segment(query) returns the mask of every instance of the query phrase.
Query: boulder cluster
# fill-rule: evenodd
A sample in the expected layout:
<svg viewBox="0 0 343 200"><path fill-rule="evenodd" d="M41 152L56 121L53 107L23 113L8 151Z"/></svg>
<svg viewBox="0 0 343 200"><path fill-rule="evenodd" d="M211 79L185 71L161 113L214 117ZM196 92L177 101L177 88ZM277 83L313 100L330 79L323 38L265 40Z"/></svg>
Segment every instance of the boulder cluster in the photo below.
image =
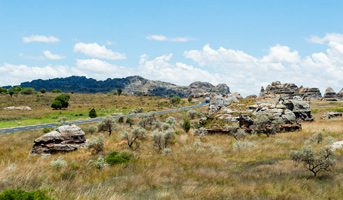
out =
<svg viewBox="0 0 343 200"><path fill-rule="evenodd" d="M30 155L49 154L57 153L62 152L68 152L76 150L81 147L85 147L86 143L85 133L81 128L75 125L64 125L66 126L61 126L50 132L34 140L34 143L30 153Z"/></svg>

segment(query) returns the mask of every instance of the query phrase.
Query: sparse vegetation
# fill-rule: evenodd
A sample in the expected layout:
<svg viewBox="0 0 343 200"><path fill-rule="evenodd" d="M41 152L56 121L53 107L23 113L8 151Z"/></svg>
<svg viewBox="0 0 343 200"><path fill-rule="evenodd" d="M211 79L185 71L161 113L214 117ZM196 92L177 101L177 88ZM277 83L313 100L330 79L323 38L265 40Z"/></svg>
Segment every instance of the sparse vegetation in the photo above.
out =
<svg viewBox="0 0 343 200"><path fill-rule="evenodd" d="M108 115L102 120L102 121L98 123L98 130L99 132L104 131L109 133L109 135L110 137L113 131L114 129L115 131L115 121L112 116Z"/></svg>
<svg viewBox="0 0 343 200"><path fill-rule="evenodd" d="M104 141L104 137L101 133L98 137L92 136L91 137L87 142L87 147L89 151L91 151L92 154L97 154L103 151L104 151L105 145Z"/></svg>

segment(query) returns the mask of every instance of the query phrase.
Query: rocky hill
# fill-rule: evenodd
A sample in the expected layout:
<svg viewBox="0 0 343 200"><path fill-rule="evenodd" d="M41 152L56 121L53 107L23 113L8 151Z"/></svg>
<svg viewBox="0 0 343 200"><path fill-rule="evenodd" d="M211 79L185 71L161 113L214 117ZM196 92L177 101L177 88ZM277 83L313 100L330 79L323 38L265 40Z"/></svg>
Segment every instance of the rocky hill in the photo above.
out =
<svg viewBox="0 0 343 200"><path fill-rule="evenodd" d="M182 97L186 97L190 96L195 97L203 97L213 93L229 94L231 89L225 84L220 84L215 86L207 82L200 82L198 81L193 83L189 86L182 86L160 81L149 80L139 76L131 76L124 78L119 78L107 79L103 81L99 81L91 78L87 78L84 76L72 76L65 78L57 78L46 80L39 79L28 82L24 82L19 85L22 87L31 87L38 91L42 88L44 88L48 91L55 89L59 89L65 92L69 92L73 91L79 93L101 93L114 92L118 88L123 88L123 93L131 95L149 95L162 96L177 95Z"/></svg>

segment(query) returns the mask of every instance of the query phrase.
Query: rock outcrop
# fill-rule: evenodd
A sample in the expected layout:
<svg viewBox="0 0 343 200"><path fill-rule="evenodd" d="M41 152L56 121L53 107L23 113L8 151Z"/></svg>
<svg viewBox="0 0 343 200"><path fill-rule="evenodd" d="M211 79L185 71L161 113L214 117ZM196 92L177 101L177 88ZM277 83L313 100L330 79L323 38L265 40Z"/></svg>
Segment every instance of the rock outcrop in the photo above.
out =
<svg viewBox="0 0 343 200"><path fill-rule="evenodd" d="M313 118L311 112L310 106L307 102L303 101L293 100L285 100L283 103L286 107L288 109L294 113L298 121L313 121Z"/></svg>
<svg viewBox="0 0 343 200"><path fill-rule="evenodd" d="M313 101L320 100L322 97L320 90L317 88L302 88L302 86L299 90L297 95L301 96L304 99L302 100L309 101Z"/></svg>
<svg viewBox="0 0 343 200"><path fill-rule="evenodd" d="M336 94L336 98L340 100L343 100L343 88Z"/></svg>
<svg viewBox="0 0 343 200"><path fill-rule="evenodd" d="M208 112L210 113L208 114L213 114L217 112L223 108L227 107L233 103L234 102L238 102L238 101L235 97L230 94L228 95L224 95L226 96L220 95L216 95L218 96L213 97L212 101L210 103Z"/></svg>
<svg viewBox="0 0 343 200"><path fill-rule="evenodd" d="M292 99L297 91L299 87L292 83L287 83L281 84L281 82L279 81L274 81L276 82L272 82L272 84L267 86L265 90L264 89L263 87L261 88L260 97L264 97L270 95L275 95L280 96L280 95L285 99Z"/></svg>
<svg viewBox="0 0 343 200"><path fill-rule="evenodd" d="M28 111L32 111L32 109L28 106L21 106L17 107L12 106L4 108L4 110L13 110Z"/></svg>
<svg viewBox="0 0 343 200"><path fill-rule="evenodd" d="M324 95L322 100L325 101L337 101L336 94L336 92L330 87L328 88L327 88Z"/></svg>
<svg viewBox="0 0 343 200"><path fill-rule="evenodd" d="M262 86L259 97L277 96L282 96L282 98L287 99L293 99L295 95L300 97L305 101L312 101L319 100L323 97L322 96L319 89L317 88L303 88L302 85L299 89L297 85L296 85L292 83L287 83L281 84L280 81L276 81L269 85L268 85L265 90Z"/></svg>
<svg viewBox="0 0 343 200"><path fill-rule="evenodd" d="M257 95L250 95L246 96L246 99L253 99L257 98Z"/></svg>
<svg viewBox="0 0 343 200"><path fill-rule="evenodd" d="M53 131L46 134L34 140L34 144L31 150L30 155L49 154L57 153L62 152L68 152L76 150L81 147L85 146L86 141L85 137L85 133L83 132L81 128L75 125L64 125L66 126L61 126L57 128Z"/></svg>

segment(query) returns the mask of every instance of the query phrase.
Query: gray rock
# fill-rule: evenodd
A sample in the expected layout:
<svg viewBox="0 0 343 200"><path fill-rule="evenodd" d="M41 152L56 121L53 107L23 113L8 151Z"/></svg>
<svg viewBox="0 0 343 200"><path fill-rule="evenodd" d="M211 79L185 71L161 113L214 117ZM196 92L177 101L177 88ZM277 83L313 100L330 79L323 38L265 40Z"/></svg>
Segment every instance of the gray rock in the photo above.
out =
<svg viewBox="0 0 343 200"><path fill-rule="evenodd" d="M338 117L342 117L342 112L327 112L322 115L323 116L329 119L331 118Z"/></svg>
<svg viewBox="0 0 343 200"><path fill-rule="evenodd" d="M336 96L339 100L343 100L343 87L336 95Z"/></svg>
<svg viewBox="0 0 343 200"><path fill-rule="evenodd" d="M12 106L4 108L4 110L13 110L28 111L32 111L32 109L28 106L21 106L17 107Z"/></svg>
<svg viewBox="0 0 343 200"><path fill-rule="evenodd" d="M331 146L331 148L334 152L336 149L343 149L343 141L336 141L338 142L334 142Z"/></svg>
<svg viewBox="0 0 343 200"><path fill-rule="evenodd" d="M86 139L85 138L85 134L81 129L81 128L75 125L64 125L66 126L61 126L56 129L55 130L44 135L36 139L30 153L30 155L34 155L50 153L50 154L62 152L68 152L76 150L81 147L85 146Z"/></svg>
<svg viewBox="0 0 343 200"><path fill-rule="evenodd" d="M320 100L322 97L320 90L317 88L300 88L298 93L300 94L297 94L303 98L303 100L308 101L313 101Z"/></svg>
<svg viewBox="0 0 343 200"><path fill-rule="evenodd" d="M324 95L322 100L325 101L337 101L336 94L334 90L330 87L328 88L327 88Z"/></svg>
<svg viewBox="0 0 343 200"><path fill-rule="evenodd" d="M232 93L232 97L233 95L236 99L240 100L238 99L243 99L243 98L239 93L235 92L236 93Z"/></svg>
<svg viewBox="0 0 343 200"><path fill-rule="evenodd" d="M291 100L286 100L284 103L285 106L291 111L295 114L297 120L302 121L313 121L313 118L311 112L310 106L307 102L303 101Z"/></svg>
<svg viewBox="0 0 343 200"><path fill-rule="evenodd" d="M253 122L255 122L247 115L241 114L238 120L239 121L239 125L240 127L244 127L249 128L252 124L253 126Z"/></svg>
<svg viewBox="0 0 343 200"><path fill-rule="evenodd" d="M302 97L298 96L294 96L293 99L299 101L303 101Z"/></svg>
<svg viewBox="0 0 343 200"><path fill-rule="evenodd" d="M238 102L238 100L234 97L231 95L226 95L224 98L222 95L218 95L214 97L210 103L209 108L209 113L212 114L216 113L217 112L221 109L227 107L233 103L234 102Z"/></svg>

